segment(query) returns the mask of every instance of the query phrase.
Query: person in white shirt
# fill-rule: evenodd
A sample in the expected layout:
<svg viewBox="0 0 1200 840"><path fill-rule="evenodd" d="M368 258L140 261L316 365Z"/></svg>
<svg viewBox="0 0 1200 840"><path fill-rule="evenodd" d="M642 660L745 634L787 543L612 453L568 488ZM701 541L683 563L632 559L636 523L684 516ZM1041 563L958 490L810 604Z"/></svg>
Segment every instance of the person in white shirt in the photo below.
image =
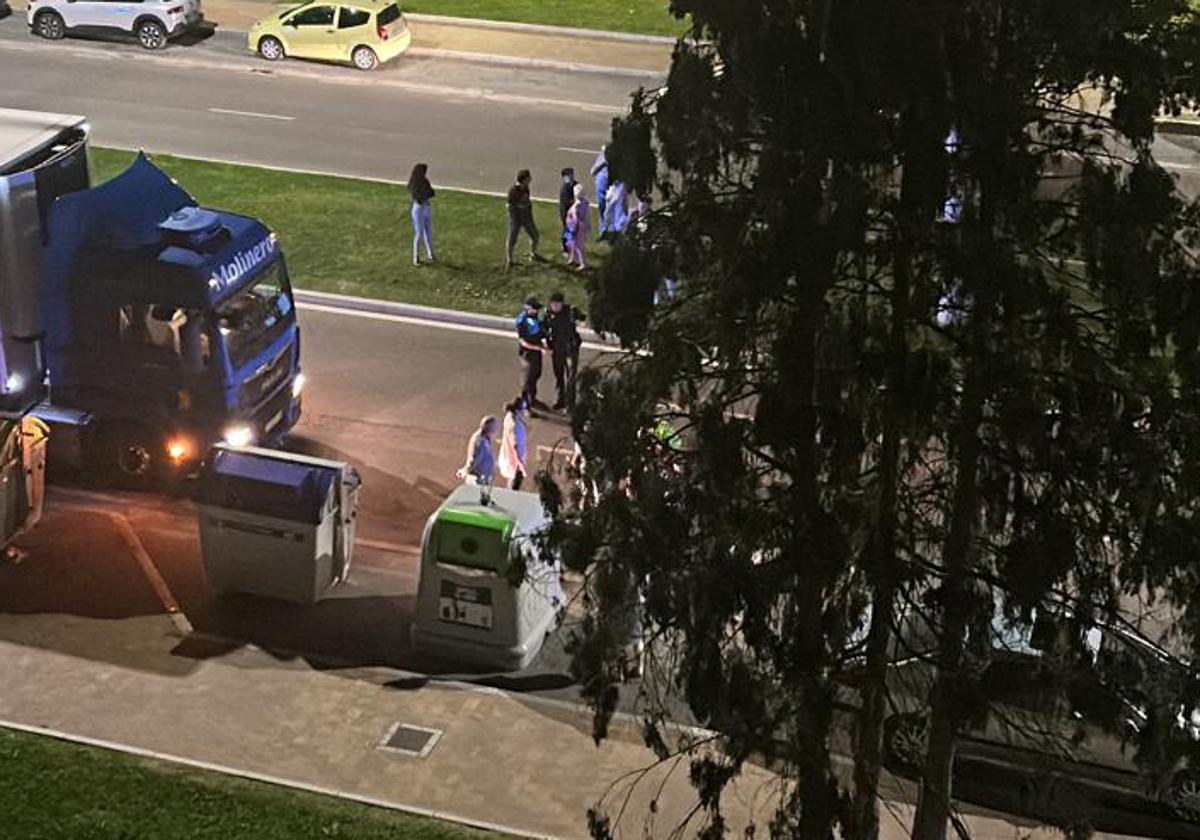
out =
<svg viewBox="0 0 1200 840"><path fill-rule="evenodd" d="M527 452L525 414L525 402L519 397L505 405L499 456L499 467L501 475L507 480L510 490L520 490L526 475L526 456Z"/></svg>

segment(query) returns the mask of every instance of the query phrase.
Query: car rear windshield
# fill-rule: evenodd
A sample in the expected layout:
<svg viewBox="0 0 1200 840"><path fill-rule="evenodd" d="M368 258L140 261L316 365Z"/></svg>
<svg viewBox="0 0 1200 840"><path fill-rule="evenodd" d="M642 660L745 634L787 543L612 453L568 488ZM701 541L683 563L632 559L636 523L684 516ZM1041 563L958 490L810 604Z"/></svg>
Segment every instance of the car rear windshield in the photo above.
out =
<svg viewBox="0 0 1200 840"><path fill-rule="evenodd" d="M400 16L400 10L397 5L393 4L384 8L378 15L378 21L379 25L387 25L397 20Z"/></svg>

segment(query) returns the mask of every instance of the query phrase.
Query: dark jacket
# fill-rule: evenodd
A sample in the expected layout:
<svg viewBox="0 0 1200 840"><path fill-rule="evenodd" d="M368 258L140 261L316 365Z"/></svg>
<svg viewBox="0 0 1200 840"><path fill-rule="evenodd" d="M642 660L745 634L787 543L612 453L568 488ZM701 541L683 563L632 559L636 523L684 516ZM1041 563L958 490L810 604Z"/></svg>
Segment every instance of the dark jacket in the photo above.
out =
<svg viewBox="0 0 1200 840"><path fill-rule="evenodd" d="M568 213L575 200L574 190L577 183L573 178L569 181L563 180L560 187L560 192L558 206L559 210L560 222L565 226Z"/></svg>
<svg viewBox="0 0 1200 840"><path fill-rule="evenodd" d="M421 204L425 204L436 195L435 191L427 177L412 180L408 183L407 188L413 201Z"/></svg>
<svg viewBox="0 0 1200 840"><path fill-rule="evenodd" d="M572 356L578 353L581 341L577 328L577 322L585 319L584 314L574 307L566 304L559 312L546 311L543 319L550 347L556 355L565 355Z"/></svg>

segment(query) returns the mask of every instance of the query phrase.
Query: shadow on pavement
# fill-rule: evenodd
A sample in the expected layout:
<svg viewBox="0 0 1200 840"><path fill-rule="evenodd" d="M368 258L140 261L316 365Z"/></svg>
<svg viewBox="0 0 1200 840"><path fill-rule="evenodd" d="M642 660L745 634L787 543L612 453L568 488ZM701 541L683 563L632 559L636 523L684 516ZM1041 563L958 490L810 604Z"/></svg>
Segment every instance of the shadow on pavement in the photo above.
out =
<svg viewBox="0 0 1200 840"><path fill-rule="evenodd" d="M50 509L38 527L17 541L24 554L19 563L0 563L0 639L17 644L138 669L171 674L187 673L193 667L169 656L176 630L156 589L120 529L105 512Z"/></svg>

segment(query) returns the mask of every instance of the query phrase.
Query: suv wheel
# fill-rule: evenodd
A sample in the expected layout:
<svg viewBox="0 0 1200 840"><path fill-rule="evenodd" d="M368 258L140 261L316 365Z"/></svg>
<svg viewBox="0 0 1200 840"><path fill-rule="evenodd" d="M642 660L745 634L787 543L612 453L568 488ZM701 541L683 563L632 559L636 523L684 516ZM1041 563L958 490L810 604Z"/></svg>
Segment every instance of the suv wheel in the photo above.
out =
<svg viewBox="0 0 1200 840"><path fill-rule="evenodd" d="M1200 823L1200 771L1194 770L1183 770L1176 774L1172 780L1166 796L1167 803L1175 812L1178 816L1188 821Z"/></svg>
<svg viewBox="0 0 1200 840"><path fill-rule="evenodd" d="M371 48L364 46L357 46L352 53L352 61L355 67L364 71L369 71L375 69L378 65L378 59L375 53Z"/></svg>
<svg viewBox="0 0 1200 840"><path fill-rule="evenodd" d="M907 773L919 772L927 753L929 737L929 721L925 716L911 713L895 715L887 718L884 723L884 746L886 758L897 768Z"/></svg>
<svg viewBox="0 0 1200 840"><path fill-rule="evenodd" d="M66 31L64 21L58 13L51 11L43 11L36 16L34 27L36 34L47 40L58 40L65 37Z"/></svg>
<svg viewBox="0 0 1200 840"><path fill-rule="evenodd" d="M168 42L166 32L162 24L155 20L143 20L137 25L136 32L137 39L141 46L148 50L158 50L164 48Z"/></svg>
<svg viewBox="0 0 1200 840"><path fill-rule="evenodd" d="M257 51L260 56L269 61L277 61L283 58L285 54L282 43L277 39L271 36L266 36L259 41Z"/></svg>

